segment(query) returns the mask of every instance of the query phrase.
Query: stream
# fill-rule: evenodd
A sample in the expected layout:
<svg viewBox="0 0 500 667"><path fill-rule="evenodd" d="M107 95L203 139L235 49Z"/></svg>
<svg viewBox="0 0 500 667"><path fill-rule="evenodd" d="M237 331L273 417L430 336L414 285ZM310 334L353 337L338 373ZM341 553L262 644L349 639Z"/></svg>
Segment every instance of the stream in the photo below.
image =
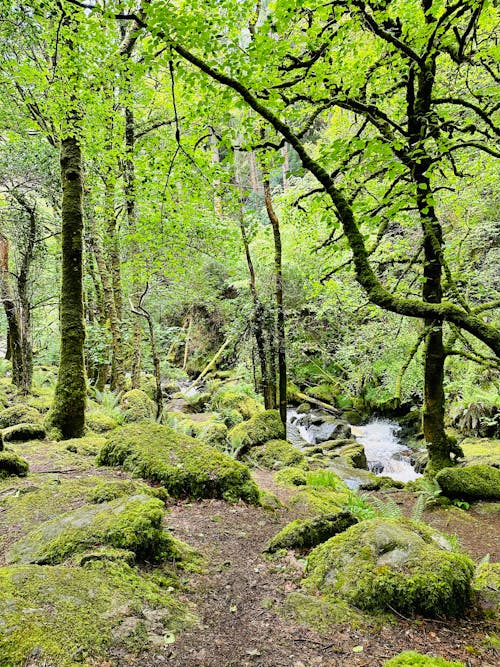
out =
<svg viewBox="0 0 500 667"><path fill-rule="evenodd" d="M400 427L397 423L384 419L374 419L365 425L352 427L353 435L364 446L369 468L374 474L388 476L398 481L407 482L422 476L413 467L410 460L412 451L396 437ZM288 417L287 436L290 442L300 449L308 445L318 442L317 437L321 416L328 417L327 413L320 411L313 411L315 417L312 424L295 410L289 408Z"/></svg>

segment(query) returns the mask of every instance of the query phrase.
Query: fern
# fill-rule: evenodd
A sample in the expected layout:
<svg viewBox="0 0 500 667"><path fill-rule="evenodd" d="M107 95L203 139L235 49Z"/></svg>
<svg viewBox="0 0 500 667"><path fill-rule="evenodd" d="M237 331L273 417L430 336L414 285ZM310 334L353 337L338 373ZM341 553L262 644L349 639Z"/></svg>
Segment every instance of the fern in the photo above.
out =
<svg viewBox="0 0 500 667"><path fill-rule="evenodd" d="M384 501L376 497L372 497L370 501L377 513L377 516L385 518L400 518L403 516L401 508L397 504L392 498L386 497L386 500Z"/></svg>
<svg viewBox="0 0 500 667"><path fill-rule="evenodd" d="M420 494L417 499L412 509L411 516L411 520L415 522L421 522L423 517L423 513L426 507L426 499L423 494Z"/></svg>

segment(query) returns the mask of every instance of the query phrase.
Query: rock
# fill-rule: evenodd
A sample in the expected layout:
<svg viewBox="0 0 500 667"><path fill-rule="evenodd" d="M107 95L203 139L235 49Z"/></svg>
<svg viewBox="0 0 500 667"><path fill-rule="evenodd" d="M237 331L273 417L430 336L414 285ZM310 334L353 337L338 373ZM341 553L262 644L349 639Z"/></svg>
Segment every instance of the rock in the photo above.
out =
<svg viewBox="0 0 500 667"><path fill-rule="evenodd" d="M304 549L313 547L325 541L335 535L344 531L351 526L358 522L357 520L350 512L343 511L330 515L325 515L303 520L295 520L288 524L276 535L271 540L264 550L272 554L280 549Z"/></svg>
<svg viewBox="0 0 500 667"><path fill-rule="evenodd" d="M308 403L303 402L305 403L301 403L296 409L297 414L308 414L311 410L311 405Z"/></svg>
<svg viewBox="0 0 500 667"><path fill-rule="evenodd" d="M9 451L0 451L0 480L4 478L12 476L25 477L27 476L29 468L28 462L18 456L14 453Z"/></svg>
<svg viewBox="0 0 500 667"><path fill-rule="evenodd" d="M485 499L500 499L500 470L494 467L487 465L481 464L463 467L446 468L438 472L436 476L436 480L439 484L444 495L450 498L459 498L476 500Z"/></svg>
<svg viewBox="0 0 500 667"><path fill-rule="evenodd" d="M13 441L24 442L32 440L42 440L46 438L46 430L43 424L25 423L22 423L3 429L3 439L8 442Z"/></svg>
<svg viewBox="0 0 500 667"><path fill-rule="evenodd" d="M343 509L344 504L348 501L348 491L346 486L345 491L335 491L325 488L313 488L308 486L300 488L289 498L289 505L303 514L312 517L316 517L320 515L331 515L336 514Z"/></svg>
<svg viewBox="0 0 500 667"><path fill-rule="evenodd" d="M162 611L162 632L177 632L192 623L192 618L184 605L174 599L165 587L121 561L96 560L87 562L83 567L24 565L0 567L0 663L5 667L21 665L56 665L60 667L73 667L85 664L101 664L104 657L124 648L123 637L127 638L126 650L129 655L148 649L148 633L155 628L159 620L150 621L146 613ZM130 622L131 617L137 619L137 624ZM134 625L137 633L130 634Z"/></svg>
<svg viewBox="0 0 500 667"><path fill-rule="evenodd" d="M120 400L120 405L125 414L124 415L124 421L127 423L153 419L156 411L155 403L151 400L145 392L139 389L133 389L124 393Z"/></svg>
<svg viewBox="0 0 500 667"><path fill-rule="evenodd" d="M42 422L42 416L39 411L34 408L28 406L20 403L0 411L0 428L3 429L22 423L38 424Z"/></svg>
<svg viewBox="0 0 500 667"><path fill-rule="evenodd" d="M368 470L367 460L364 448L361 443L353 442L352 443L341 447L335 450L334 455L344 459L348 464L357 469Z"/></svg>
<svg viewBox="0 0 500 667"><path fill-rule="evenodd" d="M500 563L481 562L476 569L473 584L473 588L478 596L482 607L491 609L496 613L500 607Z"/></svg>
<svg viewBox="0 0 500 667"><path fill-rule="evenodd" d="M472 561L465 555L454 552L444 536L422 524L417 524L405 519L370 519L350 528L345 532L332 538L312 551L309 557L305 584L308 589L317 590L326 595L337 596L358 608L369 611L394 609L404 614L421 613L430 617L448 616L461 614L471 600L471 584L474 568Z"/></svg>
<svg viewBox="0 0 500 667"><path fill-rule="evenodd" d="M211 408L218 411L235 410L239 412L244 419L250 419L259 413L264 411L263 407L259 402L251 386L238 384L237 385L225 384L216 390L211 400Z"/></svg>
<svg viewBox="0 0 500 667"><path fill-rule="evenodd" d="M228 442L228 428L223 422L210 421L201 425L196 434L196 437L203 441L207 445L214 447L222 451L226 449Z"/></svg>
<svg viewBox="0 0 500 667"><path fill-rule="evenodd" d="M414 651L405 651L389 660L384 663L383 667L464 667L463 663L455 661L451 662L439 657L436 657L420 654Z"/></svg>
<svg viewBox="0 0 500 667"><path fill-rule="evenodd" d="M163 503L159 500L146 495L136 495L116 499L109 502L95 505L85 505L41 524L14 544L6 554L6 563L33 564L57 564L62 563L75 554L81 553L102 545L133 552L138 560L162 561L171 558L177 550L174 540L169 533L164 532L162 527L163 513Z"/></svg>
<svg viewBox="0 0 500 667"><path fill-rule="evenodd" d="M350 426L346 421L340 420L332 416L322 416L322 422L318 424L312 423L309 429L309 434L314 444L322 443L324 442L342 438L350 438L351 434L351 430Z"/></svg>
<svg viewBox="0 0 500 667"><path fill-rule="evenodd" d="M234 502L240 499L253 503L258 503L258 488L251 479L248 467L200 441L178 433L166 426L145 422L141 424L131 424L113 431L98 457L98 464L103 465L119 466L135 475L161 484L173 497L220 498Z"/></svg>
<svg viewBox="0 0 500 667"><path fill-rule="evenodd" d="M114 429L118 427L118 423L116 420L109 416L100 412L90 412L86 414L85 422L87 427L94 433L100 434L105 433Z"/></svg>
<svg viewBox="0 0 500 667"><path fill-rule="evenodd" d="M379 461L375 461L370 464L369 469L372 472L377 475L383 472L384 468L384 465Z"/></svg>
<svg viewBox="0 0 500 667"><path fill-rule="evenodd" d="M305 457L303 453L287 441L283 440L270 440L263 445L249 449L248 459L265 468L272 470L277 470L291 466L305 465Z"/></svg>
<svg viewBox="0 0 500 667"><path fill-rule="evenodd" d="M306 475L303 469L291 466L283 469L277 473L274 477L277 482L285 486L305 486L307 483Z"/></svg>
<svg viewBox="0 0 500 667"><path fill-rule="evenodd" d="M231 443L234 447L239 447L242 453L252 447L261 445L270 440L280 440L284 438L285 434L285 430L280 418L279 413L275 410L266 410L256 415L249 420L236 425L229 432L228 436Z"/></svg>

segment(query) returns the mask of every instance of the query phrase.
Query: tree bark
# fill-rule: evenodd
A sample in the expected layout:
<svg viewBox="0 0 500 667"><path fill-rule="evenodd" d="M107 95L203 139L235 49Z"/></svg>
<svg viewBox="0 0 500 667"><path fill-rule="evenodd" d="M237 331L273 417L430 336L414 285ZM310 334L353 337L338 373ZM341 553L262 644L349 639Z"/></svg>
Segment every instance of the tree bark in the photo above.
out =
<svg viewBox="0 0 500 667"><path fill-rule="evenodd" d="M76 136L68 136L61 141L60 158L62 189L62 281L60 305L61 346L58 378L54 400L49 419L50 424L59 430L63 438L82 437L85 421L86 387L84 359L84 344L85 336L83 294L83 188L81 150Z"/></svg>
<svg viewBox="0 0 500 667"><path fill-rule="evenodd" d="M267 213L273 229L274 253L275 295L277 311L276 323L278 350L278 381L279 413L286 432L287 418L287 376L286 353L285 314L283 299L282 243L281 238L280 223L273 206L269 179L266 177L263 182L266 207Z"/></svg>
<svg viewBox="0 0 500 667"><path fill-rule="evenodd" d="M0 281L2 300L3 305L6 316L8 328L8 350L9 356L5 356L11 360L12 366L12 383L18 387L22 386L23 368L22 339L21 328L18 311L10 282L9 265L9 245L8 240L4 235L0 235Z"/></svg>

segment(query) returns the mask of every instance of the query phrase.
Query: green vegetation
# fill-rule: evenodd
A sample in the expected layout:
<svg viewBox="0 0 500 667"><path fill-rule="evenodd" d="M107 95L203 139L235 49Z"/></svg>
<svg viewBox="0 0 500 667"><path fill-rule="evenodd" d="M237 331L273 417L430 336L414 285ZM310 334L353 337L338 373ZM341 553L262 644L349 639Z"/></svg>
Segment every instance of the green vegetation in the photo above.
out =
<svg viewBox="0 0 500 667"><path fill-rule="evenodd" d="M303 520L295 520L288 524L276 535L269 542L265 550L271 553L278 551L280 549L305 549L313 547L325 541L331 537L346 530L348 528L358 522L349 512L339 512L334 515L323 515L315 518Z"/></svg>
<svg viewBox="0 0 500 667"><path fill-rule="evenodd" d="M481 464L483 465L473 465L462 468L446 468L439 472L436 479L442 490L443 494L451 498L478 499L500 499L500 470L492 466Z"/></svg>
<svg viewBox="0 0 500 667"><path fill-rule="evenodd" d="M467 556L452 551L451 546L443 536L422 524L417 524L405 519L373 519L359 523L315 548L309 556L305 585L307 589L320 591L324 595L337 596L363 610L395 610L404 614L419 613L432 617L459 615L469 605L471 598L471 585L474 569L473 563Z"/></svg>
<svg viewBox="0 0 500 667"><path fill-rule="evenodd" d="M123 394L120 400L120 406L124 413L124 417L123 418L125 422L135 422L149 419L153 419L155 412L155 406L153 402L144 391L137 389L133 389Z"/></svg>
<svg viewBox="0 0 500 667"><path fill-rule="evenodd" d="M213 448L187 436L182 435L165 426L145 422L141 424L133 424L113 431L98 457L99 464L103 465L120 466L125 470L154 482L160 482L170 495L177 497L190 496L196 498L206 498L213 497L235 502L240 498L251 503L258 503L258 489L252 480L247 467Z"/></svg>
<svg viewBox="0 0 500 667"><path fill-rule="evenodd" d="M28 463L23 459L12 452L2 450L0 453L0 480L6 477L13 476L25 477L28 473L29 467Z"/></svg>
<svg viewBox="0 0 500 667"><path fill-rule="evenodd" d="M449 661L439 657L435 657L420 654L414 651L405 651L384 663L384 667L464 667L463 662Z"/></svg>
<svg viewBox="0 0 500 667"><path fill-rule="evenodd" d="M243 450L261 445L271 440L282 440L285 435L284 427L280 419L279 413L275 410L269 410L256 414L250 419L234 426L228 433L228 437L231 443Z"/></svg>
<svg viewBox="0 0 500 667"><path fill-rule="evenodd" d="M273 470L277 470L289 467L303 467L307 465L305 457L296 447L284 440L270 440L262 445L251 449L248 454L248 459L260 466Z"/></svg>

